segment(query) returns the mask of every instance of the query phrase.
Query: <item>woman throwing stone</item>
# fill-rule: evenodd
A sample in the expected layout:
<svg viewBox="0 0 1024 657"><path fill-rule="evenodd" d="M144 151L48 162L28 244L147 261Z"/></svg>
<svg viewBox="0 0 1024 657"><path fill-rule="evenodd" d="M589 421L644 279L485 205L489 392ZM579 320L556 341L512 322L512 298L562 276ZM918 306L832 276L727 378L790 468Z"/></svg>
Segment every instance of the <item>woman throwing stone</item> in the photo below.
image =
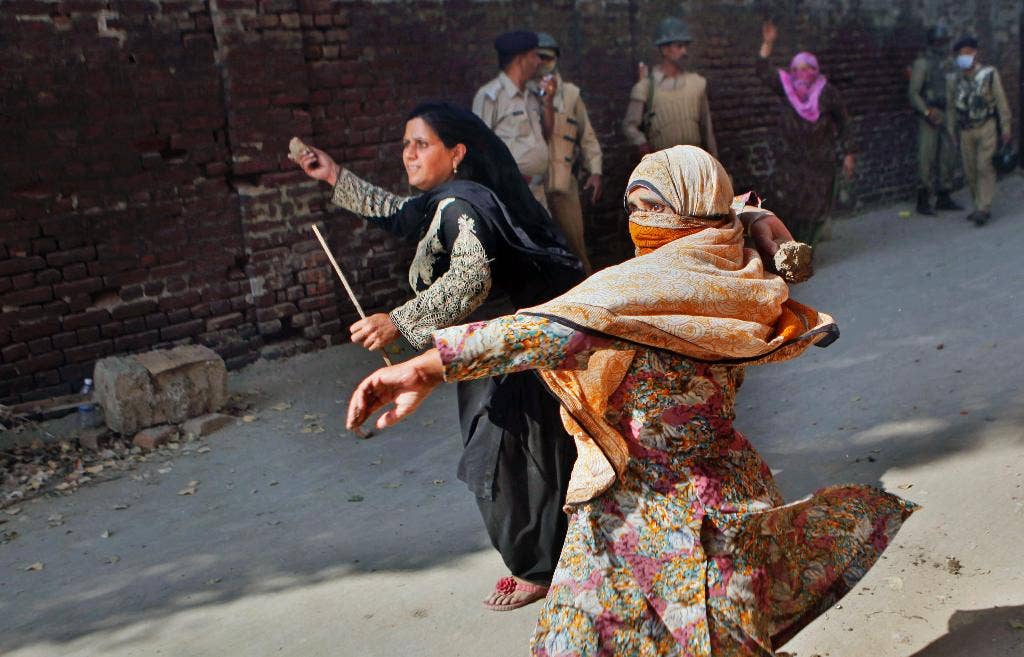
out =
<svg viewBox="0 0 1024 657"><path fill-rule="evenodd" d="M763 40L756 65L758 76L783 101L778 124L784 151L776 156L777 167L770 183L774 196L768 204L783 217L797 240L813 245L822 235L835 195L837 146L842 153L842 173L848 180L853 178L855 164L847 111L841 95L820 71L816 57L808 52L801 52L794 56L788 69L774 69L769 61L778 33L777 27L768 21L762 28Z"/></svg>
<svg viewBox="0 0 1024 657"><path fill-rule="evenodd" d="M563 422L576 439L579 455L566 500L573 510L566 542L531 643L537 657L581 657L595 655L767 656L852 588L882 552L915 505L867 485L824 488L806 499L785 506L767 465L733 425L736 388L746 365L794 358L811 345L825 346L838 336L831 317L789 300L787 284L764 270L759 255L743 246L743 225L731 209L732 191L727 173L715 159L697 147L679 146L644 157L625 190L630 232L638 257L597 273L559 298L510 316L435 331L433 349L405 363L376 372L361 383L350 401L347 424L356 428L378 409L394 404L376 423L385 427L409 415L438 384L536 369L563 403Z"/></svg>
<svg viewBox="0 0 1024 657"><path fill-rule="evenodd" d="M333 186L333 203L365 218L371 224L418 244L408 277L416 297L390 312L372 315L351 325L352 340L372 350L382 349L401 334L416 348L430 346L432 331L461 322L488 300L505 293L517 307L543 302L563 292L583 278L580 261L570 253L546 211L533 198L506 146L471 112L446 103L424 103L412 111L404 128L403 159L409 184L424 193L405 199L366 182L339 166L324 152L315 148L298 160L306 173ZM576 450L559 421L558 405L535 376L525 372L459 383L458 404L465 449L457 473L474 493L490 537L513 575L500 580L484 604L494 610L514 609L544 597L564 540L568 520L561 509Z"/></svg>

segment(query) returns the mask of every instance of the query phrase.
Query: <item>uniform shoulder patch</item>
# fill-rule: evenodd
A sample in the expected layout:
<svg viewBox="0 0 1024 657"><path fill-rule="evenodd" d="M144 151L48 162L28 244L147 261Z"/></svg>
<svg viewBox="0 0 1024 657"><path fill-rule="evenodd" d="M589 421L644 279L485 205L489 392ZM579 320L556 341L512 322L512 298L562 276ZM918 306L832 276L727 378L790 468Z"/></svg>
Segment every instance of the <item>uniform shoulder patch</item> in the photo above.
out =
<svg viewBox="0 0 1024 657"><path fill-rule="evenodd" d="M480 92L491 101L496 101L501 87L499 78L495 78L480 88Z"/></svg>

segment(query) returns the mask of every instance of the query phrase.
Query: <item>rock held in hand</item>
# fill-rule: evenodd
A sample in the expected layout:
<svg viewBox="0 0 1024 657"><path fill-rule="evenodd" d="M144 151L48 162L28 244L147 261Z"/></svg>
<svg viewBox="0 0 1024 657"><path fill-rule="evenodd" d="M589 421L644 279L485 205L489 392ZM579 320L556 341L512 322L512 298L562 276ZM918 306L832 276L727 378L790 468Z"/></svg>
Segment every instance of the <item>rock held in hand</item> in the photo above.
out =
<svg viewBox="0 0 1024 657"><path fill-rule="evenodd" d="M298 138L293 136L289 142L289 159L299 164L299 159L301 156L311 152L311 149Z"/></svg>
<svg viewBox="0 0 1024 657"><path fill-rule="evenodd" d="M813 275L813 250L810 245L795 241L787 241L780 244L778 249L773 258L775 270L785 280L790 283L799 283L807 280Z"/></svg>

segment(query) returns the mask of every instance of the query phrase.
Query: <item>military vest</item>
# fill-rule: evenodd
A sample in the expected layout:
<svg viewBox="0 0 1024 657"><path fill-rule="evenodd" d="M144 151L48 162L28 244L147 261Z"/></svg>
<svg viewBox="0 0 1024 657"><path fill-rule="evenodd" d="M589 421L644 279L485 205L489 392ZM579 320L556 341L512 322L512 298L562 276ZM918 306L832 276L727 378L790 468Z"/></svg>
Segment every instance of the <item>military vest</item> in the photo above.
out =
<svg viewBox="0 0 1024 657"><path fill-rule="evenodd" d="M921 93L923 99L928 106L942 109L946 108L947 76L951 72L948 61L944 55L929 52L922 55L926 62L926 72Z"/></svg>
<svg viewBox="0 0 1024 657"><path fill-rule="evenodd" d="M954 106L957 112L957 119L961 128L968 129L977 127L985 123L996 114L995 98L993 92L993 77L994 69L990 66L982 66L970 77L958 74L954 94Z"/></svg>

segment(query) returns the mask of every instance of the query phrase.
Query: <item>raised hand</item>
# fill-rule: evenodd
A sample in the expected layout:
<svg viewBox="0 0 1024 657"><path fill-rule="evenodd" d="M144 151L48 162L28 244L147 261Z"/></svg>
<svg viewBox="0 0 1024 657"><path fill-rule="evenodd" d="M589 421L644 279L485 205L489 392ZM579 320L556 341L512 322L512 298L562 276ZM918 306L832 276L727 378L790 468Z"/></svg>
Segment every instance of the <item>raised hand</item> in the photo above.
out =
<svg viewBox="0 0 1024 657"><path fill-rule="evenodd" d="M298 164L309 177L326 182L332 186L336 184L337 178L340 172L340 168L330 156L325 151L309 146L307 152L299 156Z"/></svg>
<svg viewBox="0 0 1024 657"><path fill-rule="evenodd" d="M361 382L351 396L346 421L347 428L354 431L360 427L370 415L389 404L395 405L378 419L375 427L382 429L393 425L414 412L422 402L443 380L443 365L437 349L431 349L417 357L390 367L379 369Z"/></svg>
<svg viewBox="0 0 1024 657"><path fill-rule="evenodd" d="M778 29L773 22L769 20L764 22L762 26L762 35L763 41L760 50L760 57L768 57L771 53L774 44L778 36Z"/></svg>

